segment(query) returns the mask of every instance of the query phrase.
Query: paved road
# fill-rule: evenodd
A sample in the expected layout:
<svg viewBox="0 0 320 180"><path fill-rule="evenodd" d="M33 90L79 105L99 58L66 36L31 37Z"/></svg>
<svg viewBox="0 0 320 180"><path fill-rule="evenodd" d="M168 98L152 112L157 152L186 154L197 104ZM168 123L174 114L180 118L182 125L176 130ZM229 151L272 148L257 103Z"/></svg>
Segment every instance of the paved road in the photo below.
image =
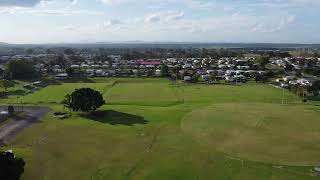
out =
<svg viewBox="0 0 320 180"><path fill-rule="evenodd" d="M49 108L43 107L24 107L23 109L26 113L21 117L15 118L11 121L8 122L0 127L0 146L6 143L12 139L20 132L32 124L40 121L50 110ZM5 110L8 108L6 107L0 106L0 111ZM21 111L21 107L15 107L16 112L17 111Z"/></svg>

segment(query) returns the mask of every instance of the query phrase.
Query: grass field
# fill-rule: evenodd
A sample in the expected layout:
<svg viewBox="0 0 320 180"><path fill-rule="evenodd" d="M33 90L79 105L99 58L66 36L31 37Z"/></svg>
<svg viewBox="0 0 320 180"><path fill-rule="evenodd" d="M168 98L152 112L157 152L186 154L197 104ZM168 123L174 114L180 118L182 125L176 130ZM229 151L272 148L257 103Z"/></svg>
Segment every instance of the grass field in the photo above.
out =
<svg viewBox="0 0 320 180"><path fill-rule="evenodd" d="M29 94L28 95L21 98L22 102L28 104L35 104L44 103L48 104L53 103L59 103L62 101L66 94L71 94L75 89L84 88L91 88L96 90L102 93L103 95L112 85L112 83L64 83L66 84L58 85L52 85L39 90Z"/></svg>
<svg viewBox="0 0 320 180"><path fill-rule="evenodd" d="M311 102L307 104L302 104L299 98L288 92L284 93L285 105L281 105L282 90L266 85L253 83L240 86L220 85L187 85L173 86L170 81L159 79L95 79L94 88L103 92L108 104L99 109L95 114L91 115L75 112L71 118L63 120L56 119L50 114L40 123L36 124L22 132L16 139L1 149L11 149L28 162L22 179L76 180L89 179L150 179L154 180L173 179L189 180L200 179L244 179L249 180L264 179L268 180L289 179L317 179L310 171L313 167L320 164L319 154L320 135L318 118L320 114L319 102ZM54 103L50 104L53 98L63 98L62 94L72 90L74 86L67 88L68 84L63 84L58 86L50 86L21 98L36 102L40 100L55 111L62 111L62 106ZM93 84L80 84L79 86L90 86ZM46 99L46 94L53 94ZM110 85L111 80L117 82Z"/></svg>
<svg viewBox="0 0 320 180"><path fill-rule="evenodd" d="M108 101L112 104L127 104L159 106L164 105L169 105L179 103L180 99L177 91L179 91L175 86L171 84L167 81L163 82L162 81L158 82L132 82L119 82L114 86L110 89L106 95Z"/></svg>
<svg viewBox="0 0 320 180"><path fill-rule="evenodd" d="M182 122L182 129L189 133L198 141L214 149L248 159L259 161L282 164L297 165L319 165L320 159L320 124L319 117L320 113L319 109L311 106L293 105L280 105L264 103L245 104L239 103L228 103L224 104L217 104L213 105L193 111L186 116Z"/></svg>

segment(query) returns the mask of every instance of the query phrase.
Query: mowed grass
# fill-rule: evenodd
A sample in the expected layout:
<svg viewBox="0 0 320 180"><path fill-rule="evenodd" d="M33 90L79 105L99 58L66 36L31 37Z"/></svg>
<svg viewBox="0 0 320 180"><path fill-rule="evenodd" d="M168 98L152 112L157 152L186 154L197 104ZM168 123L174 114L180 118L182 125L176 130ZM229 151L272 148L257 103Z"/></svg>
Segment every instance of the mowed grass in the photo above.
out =
<svg viewBox="0 0 320 180"><path fill-rule="evenodd" d="M120 81L114 86L106 93L107 101L111 104L123 104L140 105L163 106L175 104L179 103L181 100L178 93L179 90L173 85L167 81L162 81L156 82L158 81L144 82L134 82L126 81L124 82Z"/></svg>
<svg viewBox="0 0 320 180"><path fill-rule="evenodd" d="M187 84L181 86L183 96L185 102L194 103L214 103L237 102L257 102L278 103L282 103L282 98L284 99L284 103L293 103L301 100L295 95L286 90L283 95L282 90L267 84L263 84L249 83L244 85L215 85L211 86L205 85L197 85Z"/></svg>
<svg viewBox="0 0 320 180"><path fill-rule="evenodd" d="M319 179L311 175L310 170L313 166L290 166L284 165L278 161L294 165L307 165L316 164L317 158L310 159L311 155L306 155L306 159L299 155L299 159L291 158L295 152L290 155L262 159L267 152L259 152L259 148L254 149L254 144L261 145L260 141L253 141L248 156L240 151L232 151L226 148L220 150L215 147L223 147L223 137L220 142L216 137L211 137L211 128L222 126L220 131L227 133L229 127L238 128L242 131L257 129L253 137L265 137L264 142L271 143L255 124L254 119L248 119L245 112L239 110L238 124L227 121L236 109L229 109L228 104L254 110L251 104L261 104L269 108L285 107L281 104L282 91L268 85L258 84L249 84L240 86L220 85L197 85L173 86L170 81L159 79L123 79L119 78L115 84L105 91L104 95L108 104L100 108L95 114L73 113L71 118L63 120L54 118L52 114L55 111L63 111L63 106L56 104L51 104L52 112L42 121L25 130L6 146L0 149L4 150L11 149L26 160L27 164L22 179L28 180L47 179L51 180L124 179L148 179L152 180L175 179L187 180L202 179L244 179L248 180L309 179ZM314 145L306 137L313 137L304 130L297 119L307 117L303 115L296 117L296 122L289 125L283 135L279 134L279 142L285 142L300 137L295 134L290 137L284 136L291 132L303 134L306 138L297 139L296 146L301 148L305 153L312 152L316 154L315 149L319 147ZM203 129L199 129L198 118L196 114L190 122L185 119L192 113L204 108L221 106L221 117L225 113L224 121L220 125L214 123L205 125ZM291 121L287 118L298 109L282 108L269 116L279 116L279 122L274 119L268 120L269 124L261 124L261 128L270 127L275 128L274 133L278 133L281 129L279 126ZM285 102L288 107L302 107L301 113L316 112L319 107L315 105L303 105L298 98L285 91ZM195 134L187 129L206 134L207 139L199 140ZM314 123L315 127L309 131L314 132L318 129L315 120L308 120L308 123ZM99 79L96 83L109 83L110 80ZM255 114L263 116L263 110L257 109ZM211 116L215 109L209 109L206 114ZM248 141L255 140L250 136L243 135ZM215 140L214 145L207 143ZM245 129L247 123L251 128ZM273 144L277 148L278 142ZM278 145L283 148L283 143ZM306 127L311 128L311 124Z"/></svg>
<svg viewBox="0 0 320 180"><path fill-rule="evenodd" d="M103 95L112 85L112 83L63 83L65 84L57 85L51 85L47 87L41 89L22 97L19 100L26 104L38 104L43 103L47 104L56 103L60 103L64 99L65 95L70 94L76 89L83 88L91 88L96 90L102 93Z"/></svg>
<svg viewBox="0 0 320 180"><path fill-rule="evenodd" d="M242 104L244 103L227 103L225 104L217 104L195 110L185 116L181 124L182 129L193 136L198 141L206 145L211 148L239 157L256 161L273 163L277 164L300 165L320 165L320 110L312 106L298 105L280 105L264 103Z"/></svg>

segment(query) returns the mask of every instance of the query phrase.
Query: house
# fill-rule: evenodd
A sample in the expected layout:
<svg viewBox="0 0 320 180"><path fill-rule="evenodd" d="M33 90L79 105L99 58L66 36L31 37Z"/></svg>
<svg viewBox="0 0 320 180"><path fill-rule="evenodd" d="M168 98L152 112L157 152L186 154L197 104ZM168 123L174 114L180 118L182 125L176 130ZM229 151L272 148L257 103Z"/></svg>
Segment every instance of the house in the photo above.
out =
<svg viewBox="0 0 320 180"><path fill-rule="evenodd" d="M155 69L155 76L161 76L161 70L157 69L156 71Z"/></svg>
<svg viewBox="0 0 320 180"><path fill-rule="evenodd" d="M201 78L205 81L209 81L210 79L210 75L202 75Z"/></svg>
<svg viewBox="0 0 320 180"><path fill-rule="evenodd" d="M89 65L85 64L83 64L82 63L81 68L85 69L89 68Z"/></svg>
<svg viewBox="0 0 320 180"><path fill-rule="evenodd" d="M233 76L226 76L225 79L227 82L238 82L241 83L239 82L245 83L247 80L245 76L243 75L235 75Z"/></svg>
<svg viewBox="0 0 320 180"><path fill-rule="evenodd" d="M0 111L0 122L6 120L4 119L8 118L9 114L8 111Z"/></svg>
<svg viewBox="0 0 320 180"><path fill-rule="evenodd" d="M67 79L68 78L68 74L64 73L60 73L62 74L57 74L55 77L55 79L60 80Z"/></svg>
<svg viewBox="0 0 320 180"><path fill-rule="evenodd" d="M80 68L80 66L78 65L72 65L69 67L74 68Z"/></svg>
<svg viewBox="0 0 320 180"><path fill-rule="evenodd" d="M301 78L302 79L297 79L296 83L303 86L312 86L312 81L307 79Z"/></svg>
<svg viewBox="0 0 320 180"><path fill-rule="evenodd" d="M296 77L294 76L285 76L284 78L283 76L283 81L284 81L288 82L296 79Z"/></svg>
<svg viewBox="0 0 320 180"><path fill-rule="evenodd" d="M191 82L192 79L191 76L184 76L183 81L187 82Z"/></svg>
<svg viewBox="0 0 320 180"><path fill-rule="evenodd" d="M181 68L186 69L192 68L192 64L184 64L186 65L182 65L184 66Z"/></svg>
<svg viewBox="0 0 320 180"><path fill-rule="evenodd" d="M37 82L33 82L32 85L37 86L41 85L42 83L42 81L35 81Z"/></svg>
<svg viewBox="0 0 320 180"><path fill-rule="evenodd" d="M285 83L280 83L280 87L283 88L287 88L285 89L289 88L289 84Z"/></svg>
<svg viewBox="0 0 320 180"><path fill-rule="evenodd" d="M103 70L99 69L100 70L96 70L95 73L96 76L101 77L105 75L105 72Z"/></svg>

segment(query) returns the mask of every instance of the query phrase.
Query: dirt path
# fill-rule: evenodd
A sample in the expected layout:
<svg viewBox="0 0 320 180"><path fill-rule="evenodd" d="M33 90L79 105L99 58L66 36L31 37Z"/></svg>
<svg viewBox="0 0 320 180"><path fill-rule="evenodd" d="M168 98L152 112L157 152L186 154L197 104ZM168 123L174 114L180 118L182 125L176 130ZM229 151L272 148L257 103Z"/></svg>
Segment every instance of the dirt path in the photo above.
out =
<svg viewBox="0 0 320 180"><path fill-rule="evenodd" d="M21 117L18 117L14 118L10 121L1 126L0 127L0 146L6 143L11 140L20 132L32 124L40 121L50 110L49 108L43 107L23 107L23 111L27 112ZM0 111L3 110L7 109L7 107L0 106ZM21 107L15 107L16 112L17 111L21 111Z"/></svg>

